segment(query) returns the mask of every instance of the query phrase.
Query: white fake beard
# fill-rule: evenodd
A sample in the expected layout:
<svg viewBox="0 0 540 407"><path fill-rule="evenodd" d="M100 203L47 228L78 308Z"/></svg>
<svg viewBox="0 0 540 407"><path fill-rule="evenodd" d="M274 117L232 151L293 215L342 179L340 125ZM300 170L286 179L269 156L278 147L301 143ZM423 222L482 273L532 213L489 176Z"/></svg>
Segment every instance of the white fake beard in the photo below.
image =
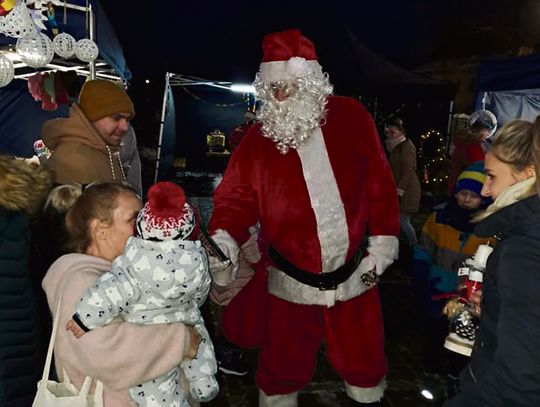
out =
<svg viewBox="0 0 540 407"><path fill-rule="evenodd" d="M262 134L276 143L276 147L282 154L286 154L290 148L297 149L308 139L316 128L320 126L325 117L327 100L333 89L326 74L315 77L296 79L288 85L296 86L294 93L281 103L275 99L271 84L262 82L257 74L254 84L256 90L257 98L263 102L257 113L257 118L262 124Z"/></svg>

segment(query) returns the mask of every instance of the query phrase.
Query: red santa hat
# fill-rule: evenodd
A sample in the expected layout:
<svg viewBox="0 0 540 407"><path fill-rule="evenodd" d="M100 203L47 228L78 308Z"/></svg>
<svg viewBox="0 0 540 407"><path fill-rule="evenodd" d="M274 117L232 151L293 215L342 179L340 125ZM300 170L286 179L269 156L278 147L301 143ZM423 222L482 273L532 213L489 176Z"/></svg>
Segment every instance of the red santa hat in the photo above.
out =
<svg viewBox="0 0 540 407"><path fill-rule="evenodd" d="M138 235L145 240L158 241L183 239L181 240L187 240L195 234L193 233L197 226L197 220L193 210L187 201L185 194L181 187L171 182L158 182L150 187L148 194L148 201L138 215L136 224Z"/></svg>
<svg viewBox="0 0 540 407"><path fill-rule="evenodd" d="M315 74L322 75L322 69L317 60L314 44L297 29L292 29L284 31L268 34L264 37L262 46L263 50L263 58L260 67L260 78L263 83L271 83L279 81L290 81L302 77L308 77Z"/></svg>

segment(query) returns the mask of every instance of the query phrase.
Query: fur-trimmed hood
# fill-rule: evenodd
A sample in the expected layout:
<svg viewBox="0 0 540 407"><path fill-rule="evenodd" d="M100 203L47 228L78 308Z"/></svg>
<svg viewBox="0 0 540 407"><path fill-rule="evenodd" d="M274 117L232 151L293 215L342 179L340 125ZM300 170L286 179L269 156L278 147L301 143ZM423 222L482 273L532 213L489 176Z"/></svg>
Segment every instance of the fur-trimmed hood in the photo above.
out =
<svg viewBox="0 0 540 407"><path fill-rule="evenodd" d="M31 214L39 210L41 204L45 199L51 188L52 183L50 172L41 166L29 162L25 160L15 159L9 156L0 154L0 208L12 211L24 211Z"/></svg>

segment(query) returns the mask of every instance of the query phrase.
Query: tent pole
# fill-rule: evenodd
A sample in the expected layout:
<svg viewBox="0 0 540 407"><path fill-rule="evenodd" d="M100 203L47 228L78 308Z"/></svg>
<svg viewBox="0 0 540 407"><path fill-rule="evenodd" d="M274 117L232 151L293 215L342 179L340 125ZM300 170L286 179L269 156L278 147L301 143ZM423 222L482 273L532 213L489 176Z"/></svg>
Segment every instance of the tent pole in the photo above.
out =
<svg viewBox="0 0 540 407"><path fill-rule="evenodd" d="M88 2L88 13L89 35L89 39L94 42L96 42L95 39L95 19L94 12L92 6L90 2ZM92 80L96 78L96 69L95 60L89 62L89 67L90 79Z"/></svg>
<svg viewBox="0 0 540 407"><path fill-rule="evenodd" d="M161 116L159 137L157 154L155 172L154 179L154 183L156 183L158 179L158 175L160 162L161 158L161 150L162 142L164 127L167 105L168 94L169 86L169 82L171 74L168 71L165 76L165 86L163 102L162 107L162 112Z"/></svg>
<svg viewBox="0 0 540 407"><path fill-rule="evenodd" d="M51 3L56 6L61 7L66 7L66 8L85 12L89 10L87 7L77 5L69 3L70 2L65 2L62 0L49 0L48 3Z"/></svg>
<svg viewBox="0 0 540 407"><path fill-rule="evenodd" d="M446 133L445 150L446 155L449 155L450 151L451 137L452 124L453 110L454 103L451 99L449 106L448 117L447 129Z"/></svg>

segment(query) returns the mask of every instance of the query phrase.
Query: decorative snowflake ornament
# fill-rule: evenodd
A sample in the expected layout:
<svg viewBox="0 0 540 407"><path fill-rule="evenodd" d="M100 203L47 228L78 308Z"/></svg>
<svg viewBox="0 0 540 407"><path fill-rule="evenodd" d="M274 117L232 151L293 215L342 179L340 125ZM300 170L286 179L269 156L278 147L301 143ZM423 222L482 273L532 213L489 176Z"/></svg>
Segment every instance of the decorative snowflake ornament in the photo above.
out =
<svg viewBox="0 0 540 407"><path fill-rule="evenodd" d="M29 66L36 68L43 67L50 63L54 55L53 46L51 41L47 35L38 32L37 34L25 36L18 39L16 45L16 50L22 61Z"/></svg>
<svg viewBox="0 0 540 407"><path fill-rule="evenodd" d="M53 46L54 52L58 55L63 58L69 58L74 55L77 43L74 37L69 34L65 33L59 33L53 40Z"/></svg>
<svg viewBox="0 0 540 407"><path fill-rule="evenodd" d="M3 87L9 84L12 80L14 76L14 69L12 61L5 56L0 52L0 87Z"/></svg>
<svg viewBox="0 0 540 407"><path fill-rule="evenodd" d="M85 62L92 62L98 57L99 53L99 49L96 43L89 39L81 39L76 43L75 52L78 59Z"/></svg>

